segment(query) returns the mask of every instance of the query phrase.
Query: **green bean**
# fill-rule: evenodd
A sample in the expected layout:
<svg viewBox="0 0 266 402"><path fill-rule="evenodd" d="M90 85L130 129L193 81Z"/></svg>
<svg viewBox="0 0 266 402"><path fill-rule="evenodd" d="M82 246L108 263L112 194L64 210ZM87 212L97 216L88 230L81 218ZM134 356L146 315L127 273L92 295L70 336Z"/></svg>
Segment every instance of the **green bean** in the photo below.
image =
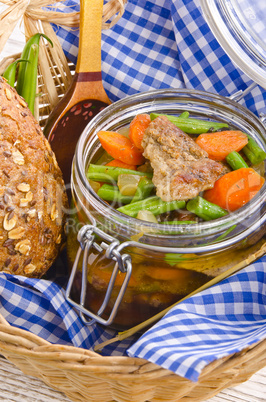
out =
<svg viewBox="0 0 266 402"><path fill-rule="evenodd" d="M126 196L121 194L118 188L109 184L103 184L97 192L98 196L106 201L113 201L111 202L126 204L131 202L132 198L132 196Z"/></svg>
<svg viewBox="0 0 266 402"><path fill-rule="evenodd" d="M26 43L22 51L21 58L22 59L28 59L31 46L35 44L39 45L40 38L43 37L50 43L53 48L53 44L49 37L42 33L37 33L32 36L29 39ZM20 96L21 94L22 96L22 89L24 85L25 81L25 73L26 69L24 64L20 64L18 69L18 73L16 89Z"/></svg>
<svg viewBox="0 0 266 402"><path fill-rule="evenodd" d="M171 201L167 202L163 201L157 196L153 196L143 200L135 202L119 208L117 210L123 213L132 217L136 217L140 210L147 210L153 213L155 216L165 212L168 212L176 209L185 208L185 201Z"/></svg>
<svg viewBox="0 0 266 402"><path fill-rule="evenodd" d="M170 265L176 265L177 262L189 260L193 260L197 258L197 256L194 257L193 258L191 254L188 258L186 255L182 254L167 253L166 255L165 253L165 261ZM213 242L215 243L220 241L227 237L227 235L231 233L237 226L238 225L233 225L233 226L227 229L222 235L218 236L216 240ZM210 244L208 243L203 243L202 246Z"/></svg>
<svg viewBox="0 0 266 402"><path fill-rule="evenodd" d="M137 187L136 192L131 202L132 203L142 200L149 197L151 193L151 192L155 187L151 179L144 176L140 180Z"/></svg>
<svg viewBox="0 0 266 402"><path fill-rule="evenodd" d="M199 196L196 197L188 201L186 206L187 210L195 214L206 221L211 220L217 219L224 216L228 214L228 212L219 206L210 202Z"/></svg>
<svg viewBox="0 0 266 402"><path fill-rule="evenodd" d="M235 151L233 151L227 155L225 159L226 159L227 163L231 166L233 170L236 170L242 168L248 168L248 165L239 153Z"/></svg>
<svg viewBox="0 0 266 402"><path fill-rule="evenodd" d="M27 103L30 110L31 110L32 114L34 114L34 109L36 93L37 81L37 69L38 63L39 47L37 44L33 44L30 49L28 58L29 62L26 67L25 71L24 80L24 84L22 90L21 95Z"/></svg>
<svg viewBox="0 0 266 402"><path fill-rule="evenodd" d="M7 81L10 86L13 87L14 87L16 76L17 69L17 65L21 62L28 62L28 60L24 59L18 59L13 62L7 67L2 75Z"/></svg>
<svg viewBox="0 0 266 402"><path fill-rule="evenodd" d="M199 257L192 256L194 257L178 253L166 253L164 258L165 262L171 266L175 266L178 262L189 261L194 260Z"/></svg>
<svg viewBox="0 0 266 402"><path fill-rule="evenodd" d="M163 115L165 116L167 117L169 121L170 121L186 133L191 134L200 134L205 133L211 131L213 132L218 130L222 128L228 128L228 124L209 121L200 120L195 118L183 118L176 116L169 115ZM161 114L151 113L150 116L151 120L153 120L157 117L160 116L164 116Z"/></svg>
<svg viewBox="0 0 266 402"><path fill-rule="evenodd" d="M194 224L198 222L196 221L191 221L187 220L186 222L186 220L182 221L175 220L173 221L167 221L159 222L160 224L175 225L179 225Z"/></svg>
<svg viewBox="0 0 266 402"><path fill-rule="evenodd" d="M248 144L242 149L245 154L250 161L253 165L259 164L261 162L266 159L266 153L257 143L252 137L247 134L246 134L248 138Z"/></svg>
<svg viewBox="0 0 266 402"><path fill-rule="evenodd" d="M238 225L233 225L229 228L223 233L219 236L217 238L214 242L218 242L222 240L227 237L227 235L231 233L237 226Z"/></svg>
<svg viewBox="0 0 266 402"><path fill-rule="evenodd" d="M189 116L189 112L187 111L182 112L178 117L181 118L188 118Z"/></svg>
<svg viewBox="0 0 266 402"><path fill-rule="evenodd" d="M108 166L102 165L90 164L87 173L87 178L91 180L106 182L108 182L117 181L120 174L127 174L143 176L152 177L152 173L149 173L132 170L118 167Z"/></svg>

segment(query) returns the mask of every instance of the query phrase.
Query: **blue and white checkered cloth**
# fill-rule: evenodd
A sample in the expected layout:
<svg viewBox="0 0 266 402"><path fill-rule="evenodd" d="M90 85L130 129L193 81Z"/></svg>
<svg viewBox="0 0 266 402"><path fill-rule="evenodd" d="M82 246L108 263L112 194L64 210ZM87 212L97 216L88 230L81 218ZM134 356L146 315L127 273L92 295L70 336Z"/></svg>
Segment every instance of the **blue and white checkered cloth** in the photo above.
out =
<svg viewBox="0 0 266 402"><path fill-rule="evenodd" d="M218 284L180 303L169 311L162 319L138 339L137 335L122 341L111 344L103 348L101 355L127 355L146 359L192 381L196 381L202 369L209 363L215 360L239 351L266 338L266 255L258 261ZM90 326L85 326L80 319L75 310L71 308L64 298L64 290L54 282L42 279L32 279L0 272L0 312L10 324L29 331L53 343L69 345L90 349L96 345L114 337L116 332L109 329L105 329L97 324Z"/></svg>
<svg viewBox="0 0 266 402"><path fill-rule="evenodd" d="M112 102L138 92L169 87L180 88L193 88L217 93L228 97L240 89L245 90L251 83L250 79L236 67L217 42L202 15L198 0L128 0L124 15L113 28L102 32L102 68L103 84ZM190 298L174 307L166 316L139 338L135 336L121 342L111 344L102 350L103 355L126 355L144 358L192 381L196 381L202 369L212 361L242 350L266 337L266 255L258 261L215 286ZM97 325L85 326L74 309L69 306L64 297L64 289L55 282L43 279L31 279L0 272L0 312L11 325L28 330L52 343L71 345L84 348L91 348L115 336L116 332ZM69 59L76 63L78 48L78 31L55 27L63 48ZM257 85L251 92L242 99L241 103L256 114L265 113L266 91ZM70 5L69 11L79 8L79 2L75 0L66 0L65 4Z"/></svg>
<svg viewBox="0 0 266 402"><path fill-rule="evenodd" d="M129 355L146 359L193 381L197 380L201 371L208 363L242 350L266 337L266 256L265 256L240 272L224 280L219 284L197 294L176 306L161 320L143 335L128 351Z"/></svg>
<svg viewBox="0 0 266 402"><path fill-rule="evenodd" d="M189 88L211 92L224 96L230 96L240 90L244 90L252 84L251 80L235 65L218 43L202 14L199 0L127 0L124 14L112 28L102 31L102 76L105 89L111 101L115 101L126 96L151 89L176 88ZM55 30L66 55L72 62L76 63L78 48L78 30L55 26ZM257 114L266 113L266 90L256 85L240 102L244 106ZM79 0L66 0L65 4L69 6L68 11L79 10ZM265 14L265 0L257 0L256 6L260 12ZM250 0L241 0L241 7L245 3L250 3Z"/></svg>
<svg viewBox="0 0 266 402"><path fill-rule="evenodd" d="M54 344L59 344L70 345L87 349L93 348L96 344L101 343L115 336L116 332L112 330L106 329L98 325L88 326L84 325L76 311L69 305L64 296L64 288L54 281L42 279L34 279L21 276L16 276L6 273L0 272L0 314L13 326L27 330ZM104 348L101 354L106 355L116 354L116 356L125 354L125 351L135 339L129 338L122 344Z"/></svg>

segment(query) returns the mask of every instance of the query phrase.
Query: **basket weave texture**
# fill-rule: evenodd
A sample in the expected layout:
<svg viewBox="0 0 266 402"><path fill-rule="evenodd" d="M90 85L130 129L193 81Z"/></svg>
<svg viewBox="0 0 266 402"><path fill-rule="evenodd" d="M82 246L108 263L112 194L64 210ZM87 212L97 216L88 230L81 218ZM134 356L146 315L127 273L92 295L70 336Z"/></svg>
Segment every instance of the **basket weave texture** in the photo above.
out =
<svg viewBox="0 0 266 402"><path fill-rule="evenodd" d="M114 402L157 402L176 401L196 402L205 401L227 387L236 385L247 380L257 371L266 366L266 339L241 352L213 362L202 371L198 382L192 382L143 359L117 356L103 357L92 351L69 346L54 345L27 331L12 327L0 314L0 353L12 362L26 374L40 379L53 388L64 393L73 401Z"/></svg>
<svg viewBox="0 0 266 402"><path fill-rule="evenodd" d="M43 380L46 384L68 396L72 401L115 402L175 402L179 401L194 402L206 401L224 389L246 381L256 372L266 366L266 339L240 352L215 361L204 368L197 383L190 381L143 359L117 356L104 357L95 352L71 346L53 345L41 338L27 331L12 326L0 315L0 353L16 365L23 373ZM39 118L40 126L44 126L50 110L46 95L42 92L43 84L41 73L38 81L39 93ZM10 58L2 60L0 64L0 73L10 61L17 59L21 55L15 55ZM56 84L59 100L64 94L64 84ZM56 75L56 65L53 71L55 82L60 81L60 74ZM72 75L74 72L74 65L68 64Z"/></svg>
<svg viewBox="0 0 266 402"><path fill-rule="evenodd" d="M36 96L35 108L36 112L35 116L39 123L42 128L45 126L47 119L53 108L62 98L69 87L70 81L66 84L65 80L62 75L55 62L54 61L50 67L50 73L53 80L53 89L56 94L56 103L52 106L50 102L47 85L45 83L41 71L40 66L38 66L38 86L37 90L38 96ZM4 72L7 66L21 57L21 53L20 53L6 57L0 61L0 76ZM74 75L75 69L75 65L67 61L70 77ZM50 51L48 46L44 47L49 54ZM49 57L52 57L51 53Z"/></svg>

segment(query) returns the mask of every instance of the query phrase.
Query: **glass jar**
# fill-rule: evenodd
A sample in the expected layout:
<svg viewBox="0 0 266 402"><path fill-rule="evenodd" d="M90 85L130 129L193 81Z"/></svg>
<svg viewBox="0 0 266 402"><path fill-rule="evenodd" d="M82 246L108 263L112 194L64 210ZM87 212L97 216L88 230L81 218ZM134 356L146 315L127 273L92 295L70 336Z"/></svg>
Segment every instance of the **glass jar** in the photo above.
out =
<svg viewBox="0 0 266 402"><path fill-rule="evenodd" d="M68 221L68 256L72 270L66 293L68 301L79 309L84 320L91 323L95 321L122 329L138 324L179 300L216 276L242 261L259 249L265 241L265 214L266 184L261 190L249 203L235 212L216 220L184 225L170 225L146 222L124 215L98 197L86 177L86 172L90 163L94 163L104 154L96 133L101 130L117 131L127 127L136 114L152 112L177 115L187 110L191 117L226 122L231 127L247 133L253 137L262 148L266 150L266 135L263 123L251 112L234 101L214 94L199 91L166 89L146 92L125 98L107 107L90 122L81 136L77 146L73 162L71 183L73 199L73 209Z"/></svg>

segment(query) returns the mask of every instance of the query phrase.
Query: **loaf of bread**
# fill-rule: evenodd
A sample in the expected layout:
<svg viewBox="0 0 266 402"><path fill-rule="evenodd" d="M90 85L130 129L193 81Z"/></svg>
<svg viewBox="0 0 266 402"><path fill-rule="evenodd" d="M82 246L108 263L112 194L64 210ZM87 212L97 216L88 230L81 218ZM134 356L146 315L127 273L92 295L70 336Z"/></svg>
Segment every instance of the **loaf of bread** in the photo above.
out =
<svg viewBox="0 0 266 402"><path fill-rule="evenodd" d="M59 252L64 236L65 211L67 207L67 199L61 171L49 144L44 136L40 127L28 108L26 102L6 82L1 76L0 81L0 212L0 270L15 274L33 277L41 277L53 263Z"/></svg>

